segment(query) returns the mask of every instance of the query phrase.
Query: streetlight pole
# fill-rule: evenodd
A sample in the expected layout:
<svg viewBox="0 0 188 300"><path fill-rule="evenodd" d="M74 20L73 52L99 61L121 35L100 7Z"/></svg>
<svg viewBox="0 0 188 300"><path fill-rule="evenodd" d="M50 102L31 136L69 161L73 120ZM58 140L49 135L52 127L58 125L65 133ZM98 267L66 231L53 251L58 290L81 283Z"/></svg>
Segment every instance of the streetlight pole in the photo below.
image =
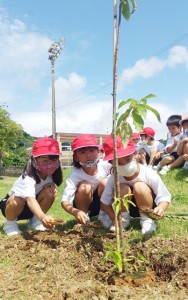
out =
<svg viewBox="0 0 188 300"><path fill-rule="evenodd" d="M64 45L64 38L63 38L58 41L60 42L54 42L49 49L48 52L50 52L49 59L51 62L51 69L52 87L52 135L55 140L56 138L56 114L55 97L55 62L58 57L63 49Z"/></svg>

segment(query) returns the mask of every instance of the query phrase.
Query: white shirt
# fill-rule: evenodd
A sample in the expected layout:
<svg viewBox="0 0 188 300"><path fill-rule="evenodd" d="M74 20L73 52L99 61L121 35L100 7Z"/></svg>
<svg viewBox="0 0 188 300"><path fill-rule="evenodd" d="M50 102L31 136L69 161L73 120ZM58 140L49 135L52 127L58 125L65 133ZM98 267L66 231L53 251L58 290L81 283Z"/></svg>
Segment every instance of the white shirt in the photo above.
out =
<svg viewBox="0 0 188 300"><path fill-rule="evenodd" d="M169 146L172 146L175 138L177 138L178 139L178 143L175 148L170 152L172 153L173 152L177 152L177 149L181 140L182 140L183 134L181 133L175 136L169 136L167 140L166 146L166 150Z"/></svg>
<svg viewBox="0 0 188 300"><path fill-rule="evenodd" d="M133 187L134 183L139 182L143 182L145 183L151 188L155 195L155 199L154 200L157 206L158 206L160 202L164 201L166 202L170 202L171 200L171 195L167 189L159 175L155 173L152 169L147 168L146 166L142 165L139 164L140 168L140 171L138 175L135 179L128 181L122 176L119 176L119 180L120 184L123 183L127 184L128 186ZM107 205L111 205L113 201L114 193L114 174L110 175L101 198L101 202L102 202Z"/></svg>
<svg viewBox="0 0 188 300"><path fill-rule="evenodd" d="M46 184L53 182L52 177L53 176L49 176L44 180L41 179L41 182L38 184L36 184L36 181L32 178L30 176L26 175L25 178L22 178L22 174L21 176L17 178L13 185L13 186L8 194L10 195L15 194L15 196L21 197L24 198L28 197L32 197L36 198L37 194L43 189Z"/></svg>
<svg viewBox="0 0 188 300"><path fill-rule="evenodd" d="M139 149L142 149L143 148L146 152L150 156L151 151L155 151L159 152L160 151L164 151L165 149L165 145L159 141L154 140L154 141L153 145L144 144L140 144L139 147Z"/></svg>
<svg viewBox="0 0 188 300"><path fill-rule="evenodd" d="M85 181L90 182L92 186L92 190L95 191L103 178L107 177L110 173L110 171L112 167L112 165L106 161L102 161L100 160L97 164L97 171L96 175L91 176L84 172L82 168L74 168L68 178L67 177L65 188L63 192L61 202L65 201L69 201L70 204L73 204L73 202L77 188L80 182Z"/></svg>

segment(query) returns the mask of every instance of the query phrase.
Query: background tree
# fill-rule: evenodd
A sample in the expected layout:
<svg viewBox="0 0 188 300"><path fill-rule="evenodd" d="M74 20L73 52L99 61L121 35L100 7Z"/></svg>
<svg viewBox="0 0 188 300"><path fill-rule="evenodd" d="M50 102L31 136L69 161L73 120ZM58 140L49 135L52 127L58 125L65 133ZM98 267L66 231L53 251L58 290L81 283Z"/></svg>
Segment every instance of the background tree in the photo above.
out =
<svg viewBox="0 0 188 300"><path fill-rule="evenodd" d="M34 137L30 135L23 130L21 125L12 120L11 120L9 112L5 108L5 104L0 107L0 175L2 175L2 166L25 166L26 161L27 161L31 154L31 149L33 142L39 137Z"/></svg>

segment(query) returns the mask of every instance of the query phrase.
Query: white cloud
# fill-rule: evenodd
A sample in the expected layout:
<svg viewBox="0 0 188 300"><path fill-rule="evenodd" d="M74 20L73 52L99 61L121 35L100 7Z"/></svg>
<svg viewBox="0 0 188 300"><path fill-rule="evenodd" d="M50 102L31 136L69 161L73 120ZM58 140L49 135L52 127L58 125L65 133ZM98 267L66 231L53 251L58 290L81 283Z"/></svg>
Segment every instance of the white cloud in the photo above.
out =
<svg viewBox="0 0 188 300"><path fill-rule="evenodd" d="M180 46L175 46L169 50L169 54L166 60L162 60L156 57L153 57L147 60L143 59L137 61L133 67L128 68L124 70L120 76L120 78L118 87L121 91L122 90L125 84L132 83L135 79L140 78L150 78L154 76L160 72L165 68L170 67L170 68L174 67L178 64L185 64L185 67L188 67L188 51L186 47Z"/></svg>
<svg viewBox="0 0 188 300"><path fill-rule="evenodd" d="M185 65L188 69L188 49L184 47L180 46L176 46L171 49L170 49L169 53L169 57L168 58L167 63L170 67L174 67L178 64L185 64Z"/></svg>
<svg viewBox="0 0 188 300"><path fill-rule="evenodd" d="M48 84L43 84L42 79L47 78L46 69L50 75L48 56L48 49L52 42L49 38L35 31L30 31L27 27L25 23L17 19L13 20L9 20L5 12L0 7L0 55L1 59L0 64L0 87L1 91L0 98L0 104L4 102L13 107L17 104L19 113L12 109L11 114L12 118L23 126L24 130L32 135L37 136L50 135L52 131L52 118L51 87L49 87L51 79L49 75ZM100 88L92 95L87 93L87 78L71 70L71 73L65 78L60 77L56 79L55 85L56 107L56 117L57 131L68 132L110 133L112 126L112 97L100 94ZM185 47L177 46L170 49L169 54L166 60L162 60L154 56L148 60L142 59L137 61L134 66L123 71L119 81L119 86L123 87L138 78L150 78L161 72L166 68L173 68L179 64L184 64L187 68L188 64L188 53ZM174 113L174 109L169 107L164 104L155 103L151 105L161 113L162 124L158 123L153 114L148 114L147 118L144 125L156 128L156 138L165 138L167 131L165 123L167 118ZM46 89L47 97L41 92L41 98L36 100L37 104L28 106L33 100L30 92L34 90L40 92L42 88ZM186 109L181 107L179 113L183 115L188 111L188 99L184 101ZM86 40L80 42L85 50L90 45ZM80 62L80 54L75 50ZM21 89L24 89L26 95L23 95Z"/></svg>

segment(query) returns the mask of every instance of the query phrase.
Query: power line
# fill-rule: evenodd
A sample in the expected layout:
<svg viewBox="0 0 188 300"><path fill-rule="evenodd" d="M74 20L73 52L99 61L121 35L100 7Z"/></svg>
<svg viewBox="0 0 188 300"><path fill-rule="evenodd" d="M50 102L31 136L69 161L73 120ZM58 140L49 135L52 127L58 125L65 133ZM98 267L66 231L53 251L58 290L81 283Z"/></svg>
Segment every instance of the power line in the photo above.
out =
<svg viewBox="0 0 188 300"><path fill-rule="evenodd" d="M143 62L143 65L148 63L150 60L155 59L165 52L170 48L188 37L188 32L185 33L177 38L177 39L167 45L158 51L156 52L150 57ZM78 98L78 99L63 105L56 107L59 108L64 107L68 105L84 101L91 95L95 94L95 93L104 89L111 84L112 84L112 80L97 88L92 91L86 96L82 96ZM121 78L126 76L125 72L122 77L121 75ZM127 73L128 74L130 71L127 72Z"/></svg>

